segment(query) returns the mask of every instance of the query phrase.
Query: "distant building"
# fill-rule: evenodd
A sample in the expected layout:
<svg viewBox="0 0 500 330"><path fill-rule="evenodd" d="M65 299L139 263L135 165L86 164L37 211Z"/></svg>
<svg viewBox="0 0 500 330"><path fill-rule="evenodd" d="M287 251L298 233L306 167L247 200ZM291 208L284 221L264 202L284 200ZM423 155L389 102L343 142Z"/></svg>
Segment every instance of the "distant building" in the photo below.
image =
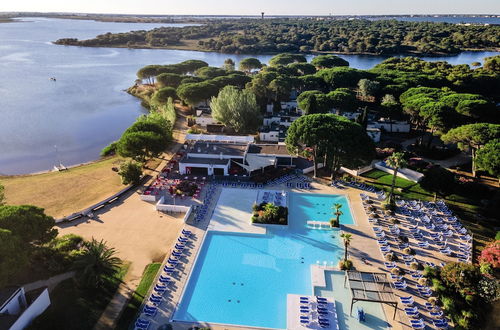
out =
<svg viewBox="0 0 500 330"><path fill-rule="evenodd" d="M48 290L44 288L40 290L36 290L25 293L24 288L22 287L8 287L0 290L0 329L21 330L27 327L34 319L45 311L50 304L50 300Z"/></svg>
<svg viewBox="0 0 500 330"><path fill-rule="evenodd" d="M263 142L284 142L287 130L291 125L293 121L294 121L302 116L302 111L296 107L296 101L291 101L289 102L282 102L281 105L282 110L274 113L272 111L272 105L268 105L268 111L263 120L263 125L259 131L259 139Z"/></svg>
<svg viewBox="0 0 500 330"><path fill-rule="evenodd" d="M211 108L209 107L198 107L194 110L196 111L196 115L195 120L196 124L203 127L207 127L209 125L214 125L218 123L218 121L213 118L211 112Z"/></svg>
<svg viewBox="0 0 500 330"><path fill-rule="evenodd" d="M385 132L398 133L409 133L411 128L409 123L406 121L397 121L395 120L391 121L388 119L384 118L380 118L380 119L376 121L372 121L368 123L367 128L377 128Z"/></svg>

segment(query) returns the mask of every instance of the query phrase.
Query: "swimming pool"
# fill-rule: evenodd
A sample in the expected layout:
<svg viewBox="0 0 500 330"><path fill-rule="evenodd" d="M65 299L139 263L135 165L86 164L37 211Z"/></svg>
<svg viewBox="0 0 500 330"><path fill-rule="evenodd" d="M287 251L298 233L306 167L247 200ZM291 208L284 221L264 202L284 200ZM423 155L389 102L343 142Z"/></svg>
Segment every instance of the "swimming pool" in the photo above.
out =
<svg viewBox="0 0 500 330"><path fill-rule="evenodd" d="M269 328L286 328L286 294L312 294L310 266L317 263L337 264L342 255L343 250L337 230L321 230L308 228L306 222L311 220L318 221L328 221L332 216L331 205L341 202L343 214L340 219L343 224L354 224L347 199L341 195L329 195L290 193L289 198L289 227L278 228L274 226L268 227L266 235L208 231L180 303L172 319L179 321L194 321L251 326Z"/></svg>

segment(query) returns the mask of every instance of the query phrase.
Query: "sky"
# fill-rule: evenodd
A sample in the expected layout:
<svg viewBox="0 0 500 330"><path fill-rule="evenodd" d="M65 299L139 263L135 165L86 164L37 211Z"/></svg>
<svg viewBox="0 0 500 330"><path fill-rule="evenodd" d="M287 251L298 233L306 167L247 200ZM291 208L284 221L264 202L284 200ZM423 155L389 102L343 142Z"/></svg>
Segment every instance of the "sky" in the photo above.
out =
<svg viewBox="0 0 500 330"><path fill-rule="evenodd" d="M98 13L165 15L175 14L202 15L259 15L262 11L269 15L337 15L402 14L500 14L500 0L356 0L253 0L247 1L227 0L91 0L0 0L0 12L5 11L67 12Z"/></svg>

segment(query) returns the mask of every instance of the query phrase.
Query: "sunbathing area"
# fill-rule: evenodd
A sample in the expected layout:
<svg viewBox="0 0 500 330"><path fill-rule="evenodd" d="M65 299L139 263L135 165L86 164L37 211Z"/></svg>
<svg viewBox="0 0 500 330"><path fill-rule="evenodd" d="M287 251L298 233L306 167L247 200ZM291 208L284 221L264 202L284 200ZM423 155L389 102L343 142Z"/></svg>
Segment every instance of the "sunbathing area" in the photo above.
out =
<svg viewBox="0 0 500 330"><path fill-rule="evenodd" d="M171 250L135 324L136 329L156 328L169 322L179 328L186 328L190 325L209 325L213 328L245 327L303 329L347 329L426 328L446 328L448 324L441 310L427 300L432 294L430 287L421 284L423 266L441 266L446 262L455 260L470 261L470 236L442 201L435 203L398 200L396 211L391 214L383 209L381 203L386 194L370 186L336 181L330 187L314 182L305 176L288 175L261 186L223 181L207 182L200 197L202 204L196 208ZM357 270L385 274L392 301L374 300L370 293L357 294L354 289L345 284L345 273L336 267L343 254L341 231L359 233L354 237L360 247L349 252ZM291 207L289 225L270 227L251 225L252 204L266 201ZM340 229L324 226L332 215L332 204L343 203ZM259 307L259 316L251 311ZM241 317L244 309L249 317ZM366 299L358 299L363 296L371 296ZM294 275L282 277L283 273Z"/></svg>

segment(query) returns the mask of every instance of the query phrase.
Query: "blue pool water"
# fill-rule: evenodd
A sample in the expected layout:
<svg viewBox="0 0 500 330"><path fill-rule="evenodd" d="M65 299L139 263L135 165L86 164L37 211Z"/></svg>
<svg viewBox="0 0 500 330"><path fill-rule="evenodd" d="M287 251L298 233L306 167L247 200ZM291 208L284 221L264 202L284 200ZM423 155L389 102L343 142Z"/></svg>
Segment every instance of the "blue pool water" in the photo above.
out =
<svg viewBox="0 0 500 330"><path fill-rule="evenodd" d="M272 328L286 328L286 294L313 294L310 275L310 265L325 261L336 264L341 257L343 251L338 230L320 230L307 228L306 224L307 220L328 221L332 216L331 206L336 203L343 203L341 224L354 224L347 199L343 196L337 195L303 194L291 193L289 197L289 226L284 228L267 228L267 235L213 232L208 232L180 304L174 316L175 321L198 321Z"/></svg>

